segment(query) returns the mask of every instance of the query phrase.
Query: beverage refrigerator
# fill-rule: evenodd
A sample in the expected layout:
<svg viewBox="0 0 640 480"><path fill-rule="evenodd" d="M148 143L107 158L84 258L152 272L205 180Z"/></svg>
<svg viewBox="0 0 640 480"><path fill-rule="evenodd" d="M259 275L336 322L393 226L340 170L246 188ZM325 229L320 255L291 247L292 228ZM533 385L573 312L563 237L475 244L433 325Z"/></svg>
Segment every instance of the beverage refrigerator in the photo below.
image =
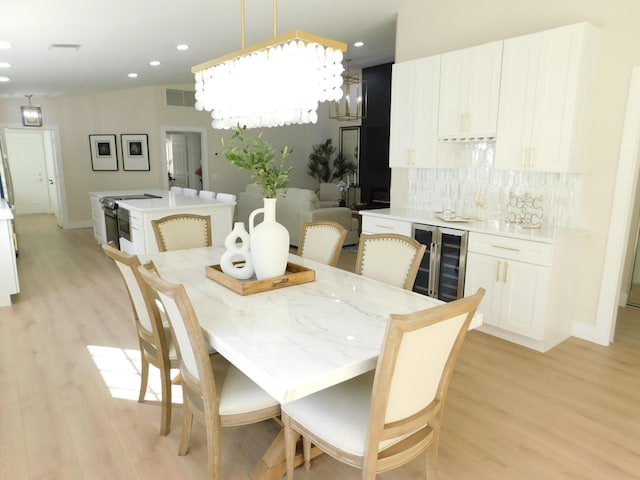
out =
<svg viewBox="0 0 640 480"><path fill-rule="evenodd" d="M466 266L466 259L468 236L468 232L460 230L429 225L413 224L412 231L415 239L427 247L417 275L413 290L419 293L448 302L462 297L464 293L464 282Z"/></svg>

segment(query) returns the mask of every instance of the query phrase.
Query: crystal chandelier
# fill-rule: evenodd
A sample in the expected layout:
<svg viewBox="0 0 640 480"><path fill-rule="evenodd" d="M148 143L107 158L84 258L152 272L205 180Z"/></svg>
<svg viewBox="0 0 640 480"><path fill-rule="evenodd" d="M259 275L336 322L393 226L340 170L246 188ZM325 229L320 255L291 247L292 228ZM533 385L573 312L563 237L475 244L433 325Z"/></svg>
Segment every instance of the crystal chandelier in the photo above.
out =
<svg viewBox="0 0 640 480"><path fill-rule="evenodd" d="M349 69L349 64L351 60L347 58L347 70L343 77L343 85L344 95L340 98L334 101L330 109L330 118L342 121L356 121L361 120L367 117L367 81L362 79L358 74L350 74Z"/></svg>
<svg viewBox="0 0 640 480"><path fill-rule="evenodd" d="M318 102L337 101L343 96L342 58L347 44L296 30L278 37L277 30L277 0L274 0L274 38L245 48L244 43L244 0L242 0L242 49L204 63L194 66L196 109L211 111L213 129L229 129L239 124L248 128L280 126L294 124L317 123Z"/></svg>

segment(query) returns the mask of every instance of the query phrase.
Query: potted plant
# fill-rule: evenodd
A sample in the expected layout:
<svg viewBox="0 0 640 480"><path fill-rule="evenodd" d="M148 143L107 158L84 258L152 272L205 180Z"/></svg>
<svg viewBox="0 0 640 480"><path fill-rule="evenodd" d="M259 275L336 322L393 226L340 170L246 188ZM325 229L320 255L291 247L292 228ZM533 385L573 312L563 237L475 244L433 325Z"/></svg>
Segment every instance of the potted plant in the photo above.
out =
<svg viewBox="0 0 640 480"><path fill-rule="evenodd" d="M331 163L331 158L337 149L332 145L332 140L328 139L323 143L314 145L312 152L309 156L309 161L307 165L307 173L321 183L329 183L335 180L344 180L345 176L356 172L357 168L356 164L348 159L340 152Z"/></svg>
<svg viewBox="0 0 640 480"><path fill-rule="evenodd" d="M289 177L292 167L285 167L285 160L292 151L286 145L281 152L280 162L276 162L275 151L271 144L262 138L262 132L255 138L249 136L246 131L246 127L236 125L229 147L225 146L224 155L232 164L251 172L252 179L262 187L264 198L276 198L279 190L287 187L289 183Z"/></svg>
<svg viewBox="0 0 640 480"><path fill-rule="evenodd" d="M264 207L253 211L249 218L250 252L254 271L258 280L279 276L285 273L288 260L289 246L289 233L284 226L276 222L276 203L279 190L288 187L289 177L292 167L286 167L284 161L291 151L286 146L282 151L280 161L276 162L274 148L260 134L254 138L248 135L245 128L238 125L234 128L234 132L229 147L225 146L224 155L231 163L243 169L250 171L255 183L262 187L264 199ZM263 221L257 225L254 224L256 215L263 213Z"/></svg>

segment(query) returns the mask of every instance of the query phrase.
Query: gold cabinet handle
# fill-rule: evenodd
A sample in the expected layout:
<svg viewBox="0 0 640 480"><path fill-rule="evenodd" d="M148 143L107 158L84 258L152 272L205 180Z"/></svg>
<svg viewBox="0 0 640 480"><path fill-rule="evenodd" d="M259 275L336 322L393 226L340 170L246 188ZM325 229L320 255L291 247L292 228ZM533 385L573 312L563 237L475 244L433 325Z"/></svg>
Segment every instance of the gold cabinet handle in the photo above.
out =
<svg viewBox="0 0 640 480"><path fill-rule="evenodd" d="M530 162L531 168L535 168L536 166L536 150L535 148L531 148L530 158Z"/></svg>
<svg viewBox="0 0 640 480"><path fill-rule="evenodd" d="M496 281L497 283L500 282L500 271L502 262L499 260L498 259L498 263L496 271Z"/></svg>
<svg viewBox="0 0 640 480"><path fill-rule="evenodd" d="M529 148L523 148L522 151L522 159L521 164L522 168L525 168L526 164L527 156Z"/></svg>
<svg viewBox="0 0 640 480"><path fill-rule="evenodd" d="M507 262L505 262L504 275L503 283L505 284L508 283L508 271L509 263Z"/></svg>

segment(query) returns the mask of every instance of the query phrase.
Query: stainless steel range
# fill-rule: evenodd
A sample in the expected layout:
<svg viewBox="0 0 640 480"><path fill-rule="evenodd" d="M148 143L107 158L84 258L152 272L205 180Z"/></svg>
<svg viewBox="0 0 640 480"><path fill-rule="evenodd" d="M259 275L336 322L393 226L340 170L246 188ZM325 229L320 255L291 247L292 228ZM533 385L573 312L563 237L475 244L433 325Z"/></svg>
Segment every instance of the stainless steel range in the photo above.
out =
<svg viewBox="0 0 640 480"><path fill-rule="evenodd" d="M100 199L105 216L106 234L107 242L111 241L115 242L119 249L119 241L120 236L130 241L129 210L119 208L118 201L127 200L161 198L163 197L150 194L135 194L133 195L107 196Z"/></svg>

